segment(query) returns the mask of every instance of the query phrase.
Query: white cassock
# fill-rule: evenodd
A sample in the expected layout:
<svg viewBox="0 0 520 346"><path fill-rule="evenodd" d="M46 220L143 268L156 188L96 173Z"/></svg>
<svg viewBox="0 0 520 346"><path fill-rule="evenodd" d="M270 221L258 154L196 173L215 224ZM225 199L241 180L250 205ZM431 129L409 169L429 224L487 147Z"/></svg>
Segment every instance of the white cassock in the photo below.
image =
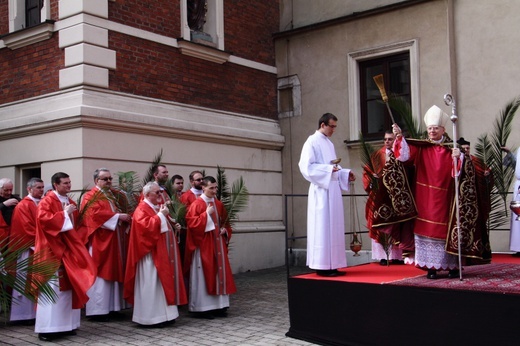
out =
<svg viewBox="0 0 520 346"><path fill-rule="evenodd" d="M122 285L116 281L109 281L97 276L93 285L87 292L89 299L85 307L86 316L103 315L109 314L112 311L120 311L122 308ZM116 213L113 217L106 221L102 228L111 230L115 232L118 225L119 215ZM92 245L89 245L89 252L92 257Z"/></svg>
<svg viewBox="0 0 520 346"><path fill-rule="evenodd" d="M151 325L173 320L179 316L178 307L174 305L168 305L160 278L151 253L147 253L137 264L134 291L134 304L132 321L142 325ZM162 213L157 213L161 220L161 233L168 232L167 219ZM153 208L153 206L147 199L143 200Z"/></svg>
<svg viewBox="0 0 520 346"><path fill-rule="evenodd" d="M230 306L230 302L229 295L221 294L223 295L209 295L207 292L206 283L202 266L202 262L200 252L200 248L197 248L193 254L190 270L189 293L189 311L194 312L201 312L225 308ZM211 232L215 230L215 224L209 214L208 214L205 232ZM207 202L213 201L213 198L210 199L202 194L200 196Z"/></svg>
<svg viewBox="0 0 520 346"><path fill-rule="evenodd" d="M520 252L520 221L516 220L517 215L511 212L511 220L510 243L510 251ZM520 194L518 193L518 189L520 185L520 149L518 149L516 154L515 181L513 191L513 200L520 201Z"/></svg>
<svg viewBox="0 0 520 346"><path fill-rule="evenodd" d="M13 289L12 295L12 299L10 317L10 321L28 320L35 319L36 313L36 304L28 298L23 295L19 292ZM31 250L28 249L20 254L17 261L18 263L26 260L30 256ZM17 271L17 275L22 276L24 281L25 281L27 274L26 272Z"/></svg>
<svg viewBox="0 0 520 346"><path fill-rule="evenodd" d="M328 137L317 130L313 135L309 136L302 149L299 165L300 170L305 179L311 183L309 188L308 199L307 228L307 264L311 269L324 270L346 267L344 212L342 196L342 190L348 191L350 169L342 169L333 173L333 165L329 162L337 158L333 144Z"/></svg>

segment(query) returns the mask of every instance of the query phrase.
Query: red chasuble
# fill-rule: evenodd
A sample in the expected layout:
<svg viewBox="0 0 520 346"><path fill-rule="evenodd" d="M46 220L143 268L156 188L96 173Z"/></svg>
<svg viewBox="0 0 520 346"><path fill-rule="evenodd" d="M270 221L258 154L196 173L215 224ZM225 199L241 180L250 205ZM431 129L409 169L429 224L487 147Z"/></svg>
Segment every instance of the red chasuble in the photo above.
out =
<svg viewBox="0 0 520 346"><path fill-rule="evenodd" d="M24 246L35 246L36 222L37 207L36 204L31 198L27 196L18 203L14 210L11 222L11 232L10 236L11 240L11 245L17 248Z"/></svg>
<svg viewBox="0 0 520 346"><path fill-rule="evenodd" d="M124 297L129 303L134 304L134 292L136 273L138 263L146 254L151 253L160 280L163 288L168 305L182 305L187 304L187 297L183 279L179 252L176 238L171 229L167 232L161 234L161 220L153 208L143 200L140 203L133 214L125 276L124 291Z"/></svg>
<svg viewBox="0 0 520 346"><path fill-rule="evenodd" d="M84 197L81 204L83 209L87 206L83 221L87 228L88 239L92 247L92 258L97 268L98 276L108 281L115 281L123 283L124 279L123 261L126 257L125 248L125 232L124 227L119 226L114 230L101 228L103 224L119 212L114 201L117 191L115 191L108 197L96 187L87 192Z"/></svg>
<svg viewBox="0 0 520 346"><path fill-rule="evenodd" d="M236 288L228 258L228 249L227 245L231 237L232 231L229 224L223 225L227 231L227 236L219 235L220 227L216 223L216 229L209 232L205 232L208 217L206 212L207 206L206 201L202 198L197 198L191 205L186 216L188 228L184 266L185 273L189 273L194 250L199 248L207 291L209 295L222 295L236 293ZM227 213L223 205L219 200L215 199L214 203L221 222L227 219Z"/></svg>
<svg viewBox="0 0 520 346"><path fill-rule="evenodd" d="M54 261L57 267L62 267L64 277L60 279L60 290L72 289L72 295L73 299L72 304L73 309L78 309L83 307L88 300L87 292L94 283L96 275L96 269L91 257L86 248L77 226L79 224L77 211L70 215L75 228L65 232L61 232L65 219L63 208L61 202L55 193L50 193L42 199L38 206L37 212L36 245L35 252L42 254L43 260ZM75 205L75 202L69 199L69 203Z"/></svg>
<svg viewBox="0 0 520 346"><path fill-rule="evenodd" d="M450 212L454 203L454 180L452 176L452 171L453 161L450 147L433 143L428 141L407 139L410 149L410 160L416 165L415 199L417 207L418 216L415 222L414 233L426 237L442 240L446 240L450 221ZM398 152L397 148L400 146L400 139L397 139L394 145L394 151Z"/></svg>

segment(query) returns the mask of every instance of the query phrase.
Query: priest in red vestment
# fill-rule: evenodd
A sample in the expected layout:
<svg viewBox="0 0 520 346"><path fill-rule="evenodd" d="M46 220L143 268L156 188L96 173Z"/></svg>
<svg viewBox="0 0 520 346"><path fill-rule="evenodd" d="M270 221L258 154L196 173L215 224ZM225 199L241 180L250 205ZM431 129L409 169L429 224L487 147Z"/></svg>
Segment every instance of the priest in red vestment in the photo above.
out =
<svg viewBox="0 0 520 346"><path fill-rule="evenodd" d="M372 154L369 162L363 169L363 182L364 188L368 195L365 212L369 234L372 240L372 259L379 260L381 265L388 265L388 259L393 263L403 264L402 255L414 252L413 220L417 215L414 198L408 182L408 176L404 166L400 161L396 160L393 151L394 134L390 131L385 131L383 147Z"/></svg>
<svg viewBox="0 0 520 346"><path fill-rule="evenodd" d="M203 194L191 204L186 217L188 229L184 270L190 272L189 305L189 311L200 317L211 319L215 317L226 317L229 305L229 295L236 292L236 289L228 256L228 245L232 234L232 230L227 219L227 213L222 203L215 198L217 191L217 184L215 178L207 176L202 181Z"/></svg>
<svg viewBox="0 0 520 346"><path fill-rule="evenodd" d="M36 232L36 224L37 206L43 196L44 188L44 182L39 178L31 178L27 183L27 189L28 195L18 203L12 215L10 233L10 246L14 249L26 249L18 257L18 261L25 260L34 253L35 238ZM13 289L10 316L10 322L15 321L30 320L34 319L36 310L35 303L21 293ZM26 277L27 273L18 271L16 275Z"/></svg>
<svg viewBox="0 0 520 346"><path fill-rule="evenodd" d="M130 215L123 213L119 204L119 191L111 188L113 179L110 171L105 168L99 168L94 173L94 180L95 186L84 196L81 204L86 210L83 221L87 228L89 251L97 268L97 277L95 282L88 292L89 300L86 305L86 315L99 322L107 322L110 318L109 313L120 311L124 306L122 295L124 279L124 264L126 257L127 240L131 219Z"/></svg>
<svg viewBox="0 0 520 346"><path fill-rule="evenodd" d="M71 189L71 181L67 173L59 172L53 175L51 179L54 190L47 194L38 205L35 247L35 252L42 256L41 259L56 265L59 280L55 280L55 290L59 299L53 304L38 300L36 316L35 332L39 333L40 340L51 341L55 338L63 335L72 333L80 324L80 310L88 300L87 292L93 284L96 276L96 268L85 246L85 236L81 233L86 231L79 228L80 223L78 210L75 202L67 196Z"/></svg>
<svg viewBox="0 0 520 346"><path fill-rule="evenodd" d="M167 204L158 204L162 200L160 186L155 182L148 182L143 189L144 198L140 203L133 214L128 253L124 289L124 298L134 306L132 321L142 325L161 327L179 316L177 306L186 304L187 300L180 262L179 250L175 233L168 219L169 212Z"/></svg>

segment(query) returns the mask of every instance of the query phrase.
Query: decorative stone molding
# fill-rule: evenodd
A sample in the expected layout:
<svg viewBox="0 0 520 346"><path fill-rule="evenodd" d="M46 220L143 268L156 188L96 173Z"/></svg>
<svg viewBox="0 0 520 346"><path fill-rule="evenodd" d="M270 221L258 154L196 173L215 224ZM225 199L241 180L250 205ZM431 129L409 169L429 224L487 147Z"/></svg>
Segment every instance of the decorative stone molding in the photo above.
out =
<svg viewBox="0 0 520 346"><path fill-rule="evenodd" d="M32 44L43 41L49 39L52 35L54 31L54 20L46 20L46 21L38 25L24 29L13 32L1 37L6 47L13 50Z"/></svg>
<svg viewBox="0 0 520 346"><path fill-rule="evenodd" d="M221 51L217 49L198 44L193 43L182 39L178 39L178 46L182 54L195 57L202 59L220 64L222 64L229 61L230 55L229 53Z"/></svg>

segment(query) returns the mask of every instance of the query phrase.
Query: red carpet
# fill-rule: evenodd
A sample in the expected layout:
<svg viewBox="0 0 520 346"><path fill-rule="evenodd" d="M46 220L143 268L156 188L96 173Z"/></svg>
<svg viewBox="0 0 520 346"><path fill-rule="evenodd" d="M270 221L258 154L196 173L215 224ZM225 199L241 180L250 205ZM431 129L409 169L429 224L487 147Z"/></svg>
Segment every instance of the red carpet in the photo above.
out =
<svg viewBox="0 0 520 346"><path fill-rule="evenodd" d="M426 280L426 272L411 265L398 265L382 266L377 262L350 267L340 269L340 271L346 272L346 276L332 277L323 277L319 276L314 273L301 275L297 277L316 280L327 280L347 282L368 283L378 283L383 284L398 281L403 282L403 284L412 286L416 284L409 282L400 280L409 279L414 279L417 277L424 277L425 282L435 282L446 281L442 278L448 272L439 272L439 279L435 280ZM474 277L499 270L500 275L506 275L502 269L498 269L493 266L495 264L502 264L506 263L519 266L520 271L520 257L514 257L508 254L493 254L492 264L488 265L472 266L464 267L463 274L463 282L467 274ZM491 276L488 283L493 282ZM450 282L455 280L449 279ZM459 288L462 289L470 289L468 288Z"/></svg>
<svg viewBox="0 0 520 346"><path fill-rule="evenodd" d="M520 265L508 263L494 263L487 265L482 265L466 267L463 269L462 281L458 279L448 279L446 273L440 274L438 279L435 280L427 279L424 274L413 278L399 280L389 283L391 285L408 286L449 289L472 291L489 292L520 295Z"/></svg>

